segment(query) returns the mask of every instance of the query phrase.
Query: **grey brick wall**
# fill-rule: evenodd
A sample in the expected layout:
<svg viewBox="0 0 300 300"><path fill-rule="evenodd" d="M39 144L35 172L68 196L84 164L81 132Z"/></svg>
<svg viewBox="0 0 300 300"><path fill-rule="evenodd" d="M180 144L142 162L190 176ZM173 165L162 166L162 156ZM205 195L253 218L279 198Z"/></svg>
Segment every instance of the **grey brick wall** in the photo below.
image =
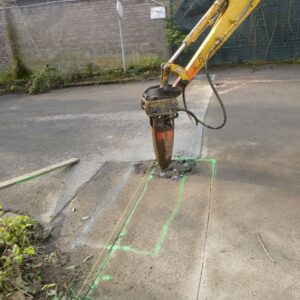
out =
<svg viewBox="0 0 300 300"><path fill-rule="evenodd" d="M18 42L22 55L26 63L33 68L39 67L49 62L58 64L63 67L83 65L89 63L95 63L105 66L120 65L121 61L118 23L115 0L79 0L75 2L56 3L38 6L27 6L31 4L41 3L45 0L25 1L18 0L18 7L11 8L12 22L17 30ZM151 56L168 57L168 46L165 33L163 20L150 20L150 8L158 5L149 0L123 0L124 9L123 28L126 56L128 61L138 60ZM3 10L0 15L0 65L1 69L7 68L9 54L4 31ZM163 0L159 1L168 6L168 0Z"/></svg>
<svg viewBox="0 0 300 300"><path fill-rule="evenodd" d="M4 11L0 11L0 70L7 71L9 67L10 61L10 50L8 46L6 33L5 29L4 18Z"/></svg>

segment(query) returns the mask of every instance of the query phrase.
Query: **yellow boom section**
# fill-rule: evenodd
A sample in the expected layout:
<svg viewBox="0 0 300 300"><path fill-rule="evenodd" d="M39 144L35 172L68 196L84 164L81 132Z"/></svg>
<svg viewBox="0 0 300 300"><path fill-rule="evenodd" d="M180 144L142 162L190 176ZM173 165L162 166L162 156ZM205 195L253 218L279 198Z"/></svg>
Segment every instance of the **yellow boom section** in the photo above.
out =
<svg viewBox="0 0 300 300"><path fill-rule="evenodd" d="M179 77L175 84L176 87L182 80L186 84L192 80L198 72L202 69L205 64L206 60L210 59L215 53L229 38L261 1L262 0L217 0L207 12L184 40L182 45L173 56L166 65L163 66L161 82L161 86L166 86L168 83L169 73L172 72L176 73ZM184 49L197 40L198 38L208 26L212 26L211 31L192 58L188 65L184 68L185 72L173 72L178 69L179 66L174 65L174 62Z"/></svg>

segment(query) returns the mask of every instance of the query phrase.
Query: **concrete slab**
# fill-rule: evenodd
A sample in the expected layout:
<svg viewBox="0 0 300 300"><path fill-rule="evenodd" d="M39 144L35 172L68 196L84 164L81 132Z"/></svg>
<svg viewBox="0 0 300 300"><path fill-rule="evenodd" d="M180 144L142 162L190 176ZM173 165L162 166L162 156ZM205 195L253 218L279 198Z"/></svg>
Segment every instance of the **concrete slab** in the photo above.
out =
<svg viewBox="0 0 300 300"><path fill-rule="evenodd" d="M68 209L75 212L68 212L60 231L59 244L62 249L69 249L80 262L86 255L94 254L89 269L73 289L75 294L86 295L88 299L146 299L191 299L197 296L202 265L202 250L205 244L211 189L215 173L215 161L207 159L189 162L193 164L191 172L177 179L159 177L155 168L144 177L145 170L150 166L150 162L135 166L134 163L106 163L94 178L79 194ZM112 244L106 244L128 203L135 197L136 204L124 222L120 233ZM141 190L135 194L136 189L142 181ZM107 254L102 258L103 249L107 249ZM86 216L90 217L86 220L81 220Z"/></svg>
<svg viewBox="0 0 300 300"><path fill-rule="evenodd" d="M261 170L254 168L248 163L241 165L224 161L219 161L218 178L214 187L212 202L212 210L208 233L208 237L199 299L279 299L300 299L300 259L298 250L300 246L299 201L299 177L289 180L285 179L281 180L282 174L278 173L273 169L267 169ZM264 246L259 242L260 238Z"/></svg>
<svg viewBox="0 0 300 300"><path fill-rule="evenodd" d="M300 165L299 160L300 138L299 65L280 67L267 66L251 70L228 69L218 72L219 89L226 103L229 119L228 125L220 132L206 131L202 154L214 156L218 161L218 172L216 181L214 186L206 251L204 255L204 269L200 288L199 299L259 299L263 300L300 299L300 257L299 253L300 243L300 204L299 200L300 190ZM217 103L211 102L207 114L211 120L218 114L219 109ZM259 241L258 234L272 259L268 255ZM282 69L290 69L286 74Z"/></svg>

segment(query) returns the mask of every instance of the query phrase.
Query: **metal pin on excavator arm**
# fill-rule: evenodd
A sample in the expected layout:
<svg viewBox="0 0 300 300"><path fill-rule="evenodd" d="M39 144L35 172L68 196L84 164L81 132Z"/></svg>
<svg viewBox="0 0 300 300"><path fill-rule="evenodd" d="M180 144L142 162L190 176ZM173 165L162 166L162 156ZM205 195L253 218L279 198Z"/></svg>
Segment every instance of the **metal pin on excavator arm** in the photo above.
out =
<svg viewBox="0 0 300 300"><path fill-rule="evenodd" d="M255 8L259 4L261 0L216 0L210 8L183 41L180 47L166 64L161 65L161 76L160 85L150 87L145 90L142 96L141 103L142 108L146 113L150 119L150 125L152 129L152 137L155 154L159 165L164 171L169 165L172 158L174 139L175 119L178 115L178 111L183 110L179 107L177 98L196 75L206 64L207 62L235 31ZM174 63L175 61L185 49L195 42L208 26L211 26L211 30L190 61L185 68ZM174 74L178 77L171 85L169 82L170 74Z"/></svg>

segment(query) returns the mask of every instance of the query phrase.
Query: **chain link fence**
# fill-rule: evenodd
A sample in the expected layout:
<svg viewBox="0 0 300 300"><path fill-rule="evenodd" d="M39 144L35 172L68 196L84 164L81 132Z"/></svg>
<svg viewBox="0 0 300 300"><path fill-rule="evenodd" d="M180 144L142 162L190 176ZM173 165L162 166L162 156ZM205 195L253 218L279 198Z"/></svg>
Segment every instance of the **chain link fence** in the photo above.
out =
<svg viewBox="0 0 300 300"><path fill-rule="evenodd" d="M217 53L212 60L213 64L238 64L250 62L300 61L300 0L263 0L255 11L241 26ZM184 0L173 12L172 22L187 35L194 26L214 2L214 0ZM182 63L187 63L195 52L203 40L203 36L185 53L183 54ZM169 0L175 4L174 0Z"/></svg>
<svg viewBox="0 0 300 300"><path fill-rule="evenodd" d="M0 73L9 69L11 63L12 43L24 63L33 70L39 70L47 64L52 64L58 69L65 71L72 70L90 69L98 66L109 69L122 66L118 20L116 9L116 0L20 0L0 0ZM164 20L160 19L155 20L150 18L150 9L159 5L149 0L145 1L135 0L123 0L124 14L122 21L126 61L128 65L147 64L163 58L168 57L168 45L165 37ZM8 26L13 33L14 41L10 41L7 37ZM168 5L168 0L160 0L161 5Z"/></svg>

